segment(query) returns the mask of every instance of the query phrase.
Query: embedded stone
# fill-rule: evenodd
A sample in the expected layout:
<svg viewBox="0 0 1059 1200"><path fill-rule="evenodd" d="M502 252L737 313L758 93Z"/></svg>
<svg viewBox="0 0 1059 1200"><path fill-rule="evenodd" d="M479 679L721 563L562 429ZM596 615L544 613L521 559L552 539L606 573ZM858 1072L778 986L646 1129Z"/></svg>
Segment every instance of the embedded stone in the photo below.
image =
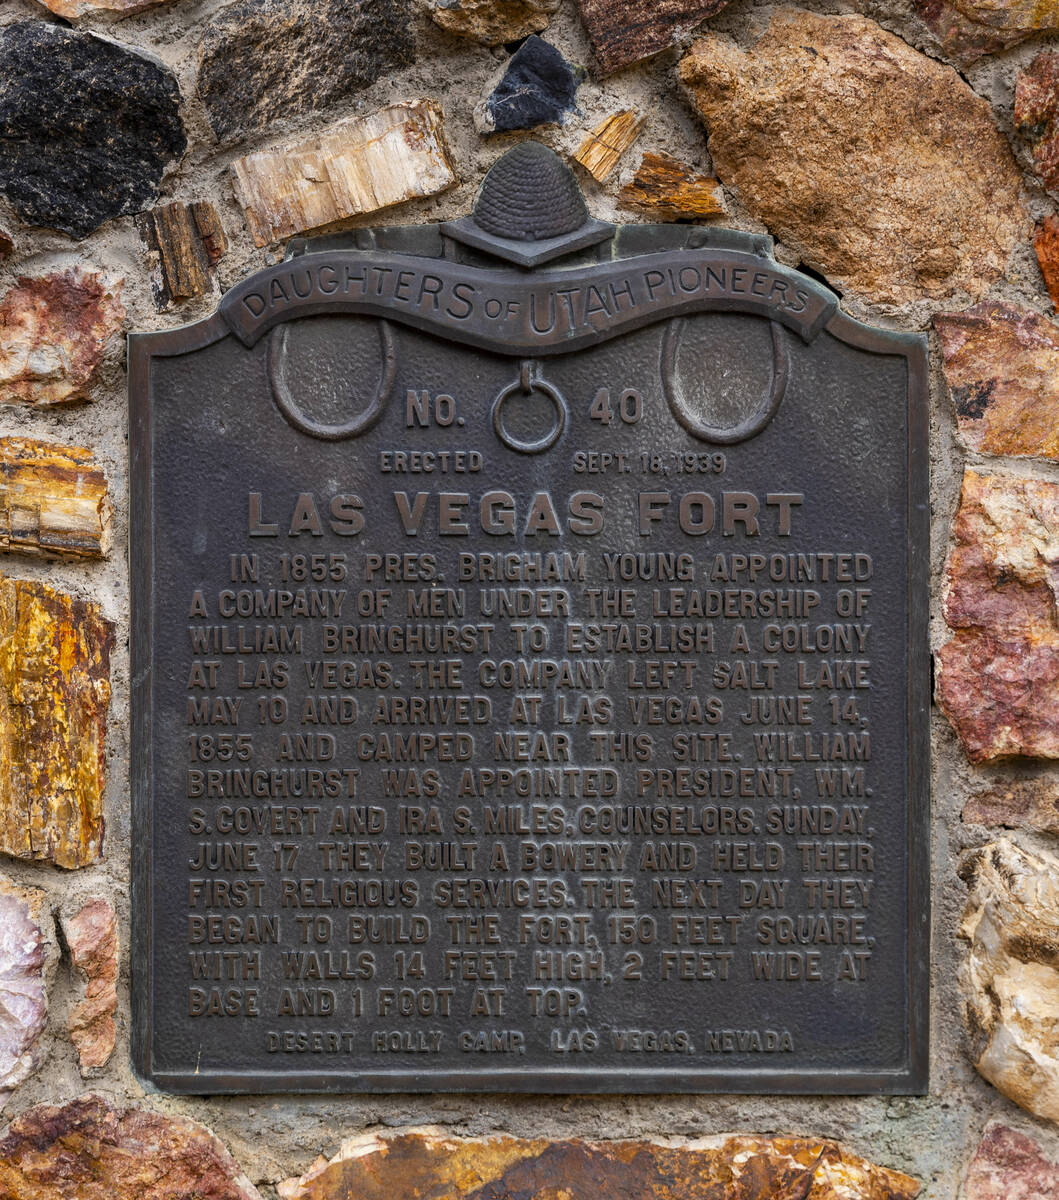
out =
<svg viewBox="0 0 1059 1200"><path fill-rule="evenodd" d="M39 0L51 11L65 20L72 21L87 16L99 16L121 19L147 10L169 0Z"/></svg>
<svg viewBox="0 0 1059 1200"><path fill-rule="evenodd" d="M1059 784L1041 778L1007 781L973 794L964 806L961 819L967 823L1018 829L1029 829L1059 835Z"/></svg>
<svg viewBox="0 0 1059 1200"><path fill-rule="evenodd" d="M708 18L721 11L729 0L656 0L648 5L636 0L578 0L579 11L601 73L607 75L665 50Z"/></svg>
<svg viewBox="0 0 1059 1200"><path fill-rule="evenodd" d="M487 1200L508 1196L526 1200L599 1200L599 1196L650 1197L657 1200L759 1200L763 1197L810 1197L814 1200L912 1200L921 1189L914 1178L869 1162L827 1139L724 1135L691 1140L594 1142L575 1140L526 1139L504 1136L468 1139L448 1136L433 1127L420 1130L359 1135L345 1142L332 1160L319 1159L303 1176L276 1185L281 1200L389 1200L396 1196L443 1196L448 1200Z"/></svg>
<svg viewBox="0 0 1059 1200"><path fill-rule="evenodd" d="M409 65L416 58L412 0L241 0L224 8L205 25L199 56L198 92L213 130L220 139L229 139L244 130L264 130L274 121L333 108L356 97L388 71Z"/></svg>
<svg viewBox="0 0 1059 1200"><path fill-rule="evenodd" d="M589 133L573 157L582 166L599 182L604 181L610 174L626 150L633 144L644 124L644 117L634 110L622 110L606 118Z"/></svg>
<svg viewBox="0 0 1059 1200"><path fill-rule="evenodd" d="M237 159L231 169L237 199L242 206L254 244L263 246L292 234L315 229L352 216L373 212L414 198L435 195L458 182L444 139L442 109L430 100L418 100L392 105L363 118L341 122L315 137Z"/></svg>
<svg viewBox="0 0 1059 1200"><path fill-rule="evenodd" d="M82 1074L103 1067L109 1059L115 1044L116 987L118 976L118 934L114 909L106 900L97 899L85 904L73 917L62 916L62 928L75 970L80 974L84 987L84 997L74 1005L69 1018L69 1033L78 1053Z"/></svg>
<svg viewBox="0 0 1059 1200"><path fill-rule="evenodd" d="M545 124L560 124L568 114L574 111L576 91L584 77L584 69L571 65L555 47L534 34L524 42L512 56L503 76L487 100L486 107L489 129L498 132L528 129Z"/></svg>
<svg viewBox="0 0 1059 1200"><path fill-rule="evenodd" d="M96 604L61 593L41 583L0 577L0 759L6 766L0 774L0 853L28 860L44 860L72 870L101 859L104 830L102 804L106 718L110 695L109 661L114 631Z"/></svg>
<svg viewBox="0 0 1059 1200"><path fill-rule="evenodd" d="M959 933L969 944L969 952L959 972L964 993L972 1059L978 1071L1010 1100L1038 1116L1059 1121L1059 1041L1055 1017L1059 1004L1059 861L1049 853L1032 854L1005 837L967 853L959 872L970 890Z"/></svg>
<svg viewBox="0 0 1059 1200"><path fill-rule="evenodd" d="M1059 459L1059 427L1055 415L1059 392L1059 327L1032 310L990 300L961 313L942 313L933 318L942 351L945 377L950 390L961 438L970 448L986 453Z"/></svg>
<svg viewBox="0 0 1059 1200"><path fill-rule="evenodd" d="M1018 72L1015 92L1014 115L1015 129L1029 145L1035 171L1046 189L1053 192L1059 190L1059 89L1059 52L1037 54L1027 70Z"/></svg>
<svg viewBox="0 0 1059 1200"><path fill-rule="evenodd" d="M640 210L659 221L675 221L687 218L701 218L725 214L726 210L719 182L716 178L698 173L668 154L649 152L644 155L632 180L621 191L618 198L623 205Z"/></svg>
<svg viewBox="0 0 1059 1200"><path fill-rule="evenodd" d="M154 263L152 281L156 304L160 308L207 293L214 287L212 269L227 251L227 241L218 215L213 205L206 200L187 204L175 202L155 207L141 216L138 223L142 239Z"/></svg>
<svg viewBox="0 0 1059 1200"><path fill-rule="evenodd" d="M39 1200L262 1200L259 1192L247 1179L221 1142L205 1127L193 1121L134 1108L116 1109L100 1097L89 1095L59 1106L43 1104L26 1110L12 1121L6 1136L0 1140L0 1197Z"/></svg>
<svg viewBox="0 0 1059 1200"><path fill-rule="evenodd" d="M1035 1139L998 1122L991 1122L985 1129L978 1147L967 1171L960 1200L1042 1200L1046 1197L1059 1195L1059 1164L1054 1156L1047 1154Z"/></svg>
<svg viewBox="0 0 1059 1200"><path fill-rule="evenodd" d="M1029 0L913 0L915 11L935 36L945 56L962 65L967 65L986 55L1009 48L1040 32L1059 28L1059 9Z"/></svg>
<svg viewBox="0 0 1059 1200"><path fill-rule="evenodd" d="M1059 309L1059 216L1053 215L1046 218L1038 224L1035 234L1034 245L1039 267L1054 308Z"/></svg>
<svg viewBox="0 0 1059 1200"><path fill-rule="evenodd" d="M450 33L490 47L520 40L547 27L552 17L558 11L560 0L433 0L429 12L436 24Z"/></svg>
<svg viewBox="0 0 1059 1200"><path fill-rule="evenodd" d="M104 554L108 519L107 480L88 448L49 443L23 438L0 438L0 550L75 558L100 558Z"/></svg>
<svg viewBox="0 0 1059 1200"><path fill-rule="evenodd" d="M81 239L112 218L140 211L155 198L164 169L182 156L187 144L179 112L179 91L175 75L160 62L107 39L40 20L28 20L0 27L0 190L23 223L53 228Z"/></svg>
<svg viewBox="0 0 1059 1200"><path fill-rule="evenodd" d="M40 1040L47 1023L47 989L58 953L47 895L39 889L22 887L0 874L0 1103L5 1102L14 1089L34 1073L44 1058ZM4 1189L4 1177L0 1167L0 1196Z"/></svg>
<svg viewBox="0 0 1059 1200"><path fill-rule="evenodd" d="M737 190L748 209L815 269L878 302L894 303L943 298L963 289L976 298L1006 270L1011 252L1028 234L1028 220L1020 195L1020 173L987 101L977 96L952 69L929 58L861 15L827 16L800 10L778 10L758 43L746 51L718 34L698 40L681 63L681 75L706 124L714 167L724 184Z"/></svg>
<svg viewBox="0 0 1059 1200"><path fill-rule="evenodd" d="M4 258L10 255L14 249L14 241L12 235L4 228L0 226L0 259Z"/></svg>
<svg viewBox="0 0 1059 1200"><path fill-rule="evenodd" d="M936 653L936 690L939 703L972 762L992 762L1021 756L1059 758L1059 628L1056 621L1056 588L1059 583L1059 485L1045 479L986 475L967 469L964 475L960 504L953 526L954 543L946 567L945 619L955 636Z"/></svg>
<svg viewBox="0 0 1059 1200"><path fill-rule="evenodd" d="M82 399L102 363L109 344L120 331L126 314L120 299L123 280L110 280L99 274L75 269L43 276L21 277L0 301L0 403L45 406Z"/></svg>

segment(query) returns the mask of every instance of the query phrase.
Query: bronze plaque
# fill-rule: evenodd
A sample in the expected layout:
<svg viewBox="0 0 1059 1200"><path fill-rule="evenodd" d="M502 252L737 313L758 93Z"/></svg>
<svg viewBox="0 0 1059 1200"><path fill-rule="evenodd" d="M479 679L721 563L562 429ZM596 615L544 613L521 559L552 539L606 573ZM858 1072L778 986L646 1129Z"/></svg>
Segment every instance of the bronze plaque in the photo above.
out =
<svg viewBox="0 0 1059 1200"><path fill-rule="evenodd" d="M492 169L470 217L441 225L375 229L294 245L290 258L235 287L208 321L131 338L134 802L134 1055L142 1076L169 1091L915 1092L927 1083L927 471L924 339L866 327L843 314L828 288L772 260L768 238L697 226L611 226L589 218L573 176L549 150L525 142Z"/></svg>

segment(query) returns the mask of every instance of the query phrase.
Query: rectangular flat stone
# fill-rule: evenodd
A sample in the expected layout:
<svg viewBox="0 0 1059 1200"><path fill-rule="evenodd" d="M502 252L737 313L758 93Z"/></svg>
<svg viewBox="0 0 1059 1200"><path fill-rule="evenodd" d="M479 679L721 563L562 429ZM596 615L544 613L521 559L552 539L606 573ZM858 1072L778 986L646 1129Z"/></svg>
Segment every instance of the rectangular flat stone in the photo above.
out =
<svg viewBox="0 0 1059 1200"><path fill-rule="evenodd" d="M19 438L0 438L0 550L50 554L71 558L102 558L108 525L107 480L88 449Z"/></svg>
<svg viewBox="0 0 1059 1200"><path fill-rule="evenodd" d="M601 182L609 176L623 154L634 142L644 124L644 117L634 110L622 110L608 117L593 129L584 141L574 157L596 180Z"/></svg>
<svg viewBox="0 0 1059 1200"><path fill-rule="evenodd" d="M646 6L637 0L577 0L580 14L602 73L609 74L668 48L684 33L691 31L703 20L724 8L728 0L659 0Z"/></svg>
<svg viewBox="0 0 1059 1200"><path fill-rule="evenodd" d="M621 191L618 198L622 204L641 210L657 219L671 221L687 218L700 218L724 214L726 210L719 181L714 177L698 173L669 155L658 153L645 153L634 177Z"/></svg>
<svg viewBox="0 0 1059 1200"><path fill-rule="evenodd" d="M159 307L166 307L171 303L204 294L212 288L212 268L227 250L227 244L223 228L214 206L205 200L191 204L175 201L152 209L140 216L139 223L141 236L149 251L157 256L157 268L154 274L154 290Z"/></svg>

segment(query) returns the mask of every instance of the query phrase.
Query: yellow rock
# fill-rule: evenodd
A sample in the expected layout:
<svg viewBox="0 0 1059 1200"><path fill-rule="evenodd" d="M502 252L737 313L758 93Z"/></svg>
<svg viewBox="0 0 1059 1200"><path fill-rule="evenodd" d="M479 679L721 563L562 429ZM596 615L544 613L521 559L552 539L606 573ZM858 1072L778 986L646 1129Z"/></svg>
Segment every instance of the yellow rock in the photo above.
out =
<svg viewBox="0 0 1059 1200"><path fill-rule="evenodd" d="M104 556L108 519L107 480L88 449L19 438L4 438L0 440L0 549L34 553L54 554L74 558L98 558Z"/></svg>

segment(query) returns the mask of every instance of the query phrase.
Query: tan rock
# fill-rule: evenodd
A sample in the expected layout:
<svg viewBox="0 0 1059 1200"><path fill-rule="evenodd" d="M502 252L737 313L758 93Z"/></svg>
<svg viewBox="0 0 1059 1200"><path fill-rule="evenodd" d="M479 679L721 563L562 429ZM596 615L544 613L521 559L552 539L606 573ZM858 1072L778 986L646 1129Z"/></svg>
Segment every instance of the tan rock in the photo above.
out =
<svg viewBox="0 0 1059 1200"><path fill-rule="evenodd" d="M469 1139L451 1137L434 1127L418 1130L361 1135L347 1141L330 1161L321 1158L302 1176L276 1185L281 1200L394 1200L401 1197L434 1197L446 1200L487 1200L492 1197L518 1197L523 1200L598 1200L603 1196L644 1197L660 1200L757 1200L763 1197L804 1197L808 1200L911 1200L921 1188L915 1179L865 1161L828 1140L727 1135L692 1140L598 1142L497 1137Z"/></svg>
<svg viewBox="0 0 1059 1200"><path fill-rule="evenodd" d="M178 201L158 206L142 214L138 220L141 237L154 261L153 281L156 301L162 309L173 303L205 294L213 288L212 269L227 250L227 241L218 215L213 205L206 200L187 204Z"/></svg>
<svg viewBox="0 0 1059 1200"><path fill-rule="evenodd" d="M0 550L47 554L73 558L98 558L104 555L109 515L106 478L89 449L19 438L1 438L0 443Z"/></svg>
<svg viewBox="0 0 1059 1200"><path fill-rule="evenodd" d="M726 210L719 182L715 177L700 174L668 155L660 153L645 153L634 177L619 193L619 201L626 206L639 209L658 220L667 221L723 215Z"/></svg>
<svg viewBox="0 0 1059 1200"><path fill-rule="evenodd" d="M559 7L560 0L432 0L429 12L434 21L449 33L489 46L495 46L519 40L544 30Z"/></svg>
<svg viewBox="0 0 1059 1200"><path fill-rule="evenodd" d="M104 756L107 710L110 697L109 660L114 631L95 604L56 591L43 584L0 577L0 762L0 852L24 859L46 860L70 869L98 861L102 855Z"/></svg>
<svg viewBox="0 0 1059 1200"><path fill-rule="evenodd" d="M62 928L74 967L84 982L84 998L73 1007L69 1020L70 1037L78 1052L82 1074L104 1066L113 1052L116 1034L115 1017L117 1003L116 990L118 975L118 934L115 911L106 900L98 899L86 903L73 917L62 916Z"/></svg>
<svg viewBox="0 0 1059 1200"><path fill-rule="evenodd" d="M978 1071L1012 1101L1038 1116L1059 1121L1059 860L1050 854L1030 854L1005 837L967 854L959 872L970 890L959 933L971 946L959 975L965 996L972 1058Z"/></svg>
<svg viewBox="0 0 1059 1200"><path fill-rule="evenodd" d="M237 200L242 205L254 243L260 247L298 232L315 229L356 215L373 212L410 199L434 195L458 182L444 140L442 111L433 101L419 100L392 105L364 118L345 121L308 140L238 158L231 167Z"/></svg>
<svg viewBox="0 0 1059 1200"><path fill-rule="evenodd" d="M207 1128L192 1121L139 1109L116 1110L99 1096L86 1096L60 1106L42 1105L26 1110L12 1121L6 1137L0 1140L0 1200L261 1200L260 1194L243 1174L221 1142Z"/></svg>
<svg viewBox="0 0 1059 1200"><path fill-rule="evenodd" d="M97 274L76 269L37 277L21 277L0 301L0 403L46 406L82 398L102 362L107 345L120 330L126 314L119 299L123 281L112 282Z"/></svg>
<svg viewBox="0 0 1059 1200"><path fill-rule="evenodd" d="M1059 1164L1054 1156L1048 1155L1036 1140L999 1122L991 1122L984 1130L981 1141L967 1172L961 1193L961 1200L1038 1200L1059 1195Z"/></svg>
<svg viewBox="0 0 1059 1200"><path fill-rule="evenodd" d="M1012 249L1028 235L1028 220L1020 197L1020 173L987 101L977 96L952 69L928 58L863 15L824 16L800 10L779 10L754 48L743 51L727 38L714 34L697 42L681 63L681 74L706 124L715 170L726 186L737 189L748 208L809 265L875 301L891 303L944 298L964 289L976 298L1006 269Z"/></svg>
<svg viewBox="0 0 1059 1200"><path fill-rule="evenodd" d="M962 817L963 822L1017 829L1030 829L1059 835L1059 782L1040 778L1007 781L973 794L964 806Z"/></svg>
<svg viewBox="0 0 1059 1200"><path fill-rule="evenodd" d="M0 874L0 1105L4 1102L15 1088L35 1072L43 1058L40 1040L47 1024L48 986L57 956L54 927L46 894L39 889L22 887Z"/></svg>
<svg viewBox="0 0 1059 1200"><path fill-rule="evenodd" d="M942 351L945 376L953 400L960 436L969 447L986 453L1059 459L1059 421L1056 408L1059 401L1059 327L1032 310L998 302L985 302L964 312L939 314L933 319Z"/></svg>
<svg viewBox="0 0 1059 1200"><path fill-rule="evenodd" d="M1034 245L1039 267L1054 308L1059 309L1059 216L1051 215L1039 223L1035 232Z"/></svg>
<svg viewBox="0 0 1059 1200"><path fill-rule="evenodd" d="M52 12L67 20L75 20L87 16L108 16L122 18L142 12L159 4L168 2L168 0L39 0Z"/></svg>
<svg viewBox="0 0 1059 1200"><path fill-rule="evenodd" d="M939 703L973 762L991 762L1019 756L1059 758L1059 629L1056 624L1055 589L1059 579L1059 484L1041 479L986 475L967 469L954 526L954 543L946 567L945 619L956 636L937 652L936 690Z"/></svg>
<svg viewBox="0 0 1059 1200"><path fill-rule="evenodd" d="M599 182L604 181L611 173L623 154L634 142L643 126L644 118L634 110L622 110L613 114L597 125L586 137L573 157Z"/></svg>

